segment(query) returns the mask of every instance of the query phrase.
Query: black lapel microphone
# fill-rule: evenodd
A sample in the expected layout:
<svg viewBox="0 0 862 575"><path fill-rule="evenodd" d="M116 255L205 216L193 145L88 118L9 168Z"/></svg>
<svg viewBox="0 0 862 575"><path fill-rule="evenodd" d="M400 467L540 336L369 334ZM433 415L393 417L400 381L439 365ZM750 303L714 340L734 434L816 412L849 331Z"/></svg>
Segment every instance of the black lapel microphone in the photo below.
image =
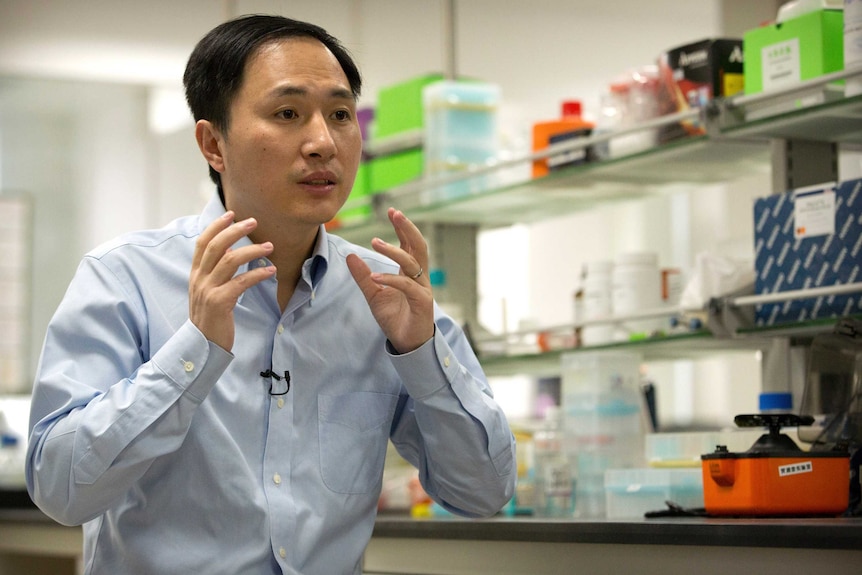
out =
<svg viewBox="0 0 862 575"><path fill-rule="evenodd" d="M270 385L269 394L273 396L285 395L290 391L290 376L289 371L285 371L283 377L274 372L270 368L259 373L261 377L270 379ZM285 380L286 389L282 392L274 392L273 387L273 380L280 381Z"/></svg>

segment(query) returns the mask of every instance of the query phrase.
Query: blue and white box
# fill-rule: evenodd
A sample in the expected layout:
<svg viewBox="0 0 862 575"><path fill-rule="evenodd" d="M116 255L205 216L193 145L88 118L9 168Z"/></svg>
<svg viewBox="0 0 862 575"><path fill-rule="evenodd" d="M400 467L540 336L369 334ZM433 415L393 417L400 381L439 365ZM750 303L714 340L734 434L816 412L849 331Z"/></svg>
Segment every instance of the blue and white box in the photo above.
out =
<svg viewBox="0 0 862 575"><path fill-rule="evenodd" d="M816 189L811 188L759 198L754 204L756 293L764 294L860 282L862 277L862 181L857 179ZM756 305L755 322L759 327L821 318L838 317L862 313L862 292L847 293Z"/></svg>

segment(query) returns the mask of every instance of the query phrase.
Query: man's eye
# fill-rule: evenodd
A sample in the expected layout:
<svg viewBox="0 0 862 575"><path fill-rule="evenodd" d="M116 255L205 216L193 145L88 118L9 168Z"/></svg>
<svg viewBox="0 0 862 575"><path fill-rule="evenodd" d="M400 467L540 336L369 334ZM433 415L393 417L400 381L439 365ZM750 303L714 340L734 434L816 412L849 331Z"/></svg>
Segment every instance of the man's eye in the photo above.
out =
<svg viewBox="0 0 862 575"><path fill-rule="evenodd" d="M334 117L338 120L341 121L345 121L350 119L350 114L348 111L344 110L339 110L334 113Z"/></svg>
<svg viewBox="0 0 862 575"><path fill-rule="evenodd" d="M291 109L286 109L288 110L283 110L278 113L279 117L280 117L284 119L292 119L296 118L296 113L295 111Z"/></svg>

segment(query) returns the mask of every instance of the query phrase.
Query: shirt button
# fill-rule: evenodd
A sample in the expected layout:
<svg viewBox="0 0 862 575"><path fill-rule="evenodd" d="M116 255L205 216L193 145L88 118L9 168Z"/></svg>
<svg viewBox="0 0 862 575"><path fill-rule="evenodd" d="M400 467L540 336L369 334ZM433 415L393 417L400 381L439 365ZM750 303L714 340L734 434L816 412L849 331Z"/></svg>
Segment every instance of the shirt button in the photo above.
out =
<svg viewBox="0 0 862 575"><path fill-rule="evenodd" d="M448 355L444 358L443 362L444 366L448 368L450 365L450 358Z"/></svg>
<svg viewBox="0 0 862 575"><path fill-rule="evenodd" d="M280 557L283 559L286 558L286 551L284 547L280 547L278 552Z"/></svg>
<svg viewBox="0 0 862 575"><path fill-rule="evenodd" d="M283 398L279 398L277 401L277 406L279 409L283 408L285 403Z"/></svg>
<svg viewBox="0 0 862 575"><path fill-rule="evenodd" d="M184 370L187 372L192 372L194 369L194 363L190 361L184 361L183 364Z"/></svg>
<svg viewBox="0 0 862 575"><path fill-rule="evenodd" d="M277 333L280 334L281 334L284 332L284 328L283 324L279 324L277 329Z"/></svg>
<svg viewBox="0 0 862 575"><path fill-rule="evenodd" d="M276 473L275 473L273 477L273 480L276 485L280 485L281 481L281 477L280 474Z"/></svg>
<svg viewBox="0 0 862 575"><path fill-rule="evenodd" d="M258 260L258 265L261 267L266 267L267 263L265 259L262 258Z"/></svg>

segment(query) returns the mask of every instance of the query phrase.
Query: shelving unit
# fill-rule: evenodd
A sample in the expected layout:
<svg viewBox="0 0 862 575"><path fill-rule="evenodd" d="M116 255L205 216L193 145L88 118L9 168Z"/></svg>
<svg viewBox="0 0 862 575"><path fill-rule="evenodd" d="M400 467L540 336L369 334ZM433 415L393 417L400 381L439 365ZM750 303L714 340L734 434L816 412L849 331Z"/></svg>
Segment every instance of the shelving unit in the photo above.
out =
<svg viewBox="0 0 862 575"><path fill-rule="evenodd" d="M372 208L372 216L339 229L336 233L358 243L367 243L374 235L390 237L384 208L391 206L404 210L426 232L433 257L458 281L455 291L465 297L466 320L476 326L475 234L480 230L521 223L532 223L617 201L673 192L685 187L729 182L756 174L773 174L773 192L837 180L838 149L862 149L862 94L844 98L840 80L862 75L862 69L851 69L810 80L786 90L714 101L708 108L659 118L632 128L553 146L545 151L464 173L416 182L348 204L349 208L368 202ZM807 345L815 334L830 330L835 321L825 320L755 330L738 319L724 326L731 301L714 302L711 329L659 338L580 349L635 348L648 360L689 358L724 352L788 353L791 348ZM570 167L538 179L511 179L514 168L539 158L587 147L628 133L659 127L683 119L697 119L706 127L706 135L677 140L632 155ZM481 354L483 365L489 375L529 374L548 375L558 369L561 350L526 354ZM441 193L446 187L458 184L459 196ZM771 379L787 377L786 371L778 370ZM377 150L386 150L387 142L377 144ZM764 379L765 390L776 385ZM763 363L774 370L775 360ZM413 146L418 135L412 133L410 141ZM450 240L460 232L458 243Z"/></svg>

